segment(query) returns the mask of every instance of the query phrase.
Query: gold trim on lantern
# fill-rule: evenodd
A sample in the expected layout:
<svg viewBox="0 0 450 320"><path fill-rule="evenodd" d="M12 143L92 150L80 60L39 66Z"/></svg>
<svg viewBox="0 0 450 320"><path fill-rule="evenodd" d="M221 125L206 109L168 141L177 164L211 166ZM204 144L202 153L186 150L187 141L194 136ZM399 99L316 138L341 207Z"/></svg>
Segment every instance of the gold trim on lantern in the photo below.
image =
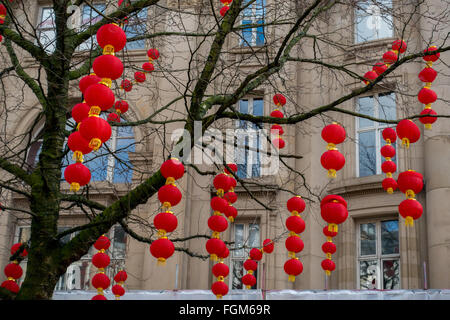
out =
<svg viewBox="0 0 450 320"><path fill-rule="evenodd" d="M224 282L224 277L223 276L219 276L217 279L217 281Z"/></svg>
<svg viewBox="0 0 450 320"><path fill-rule="evenodd" d="M331 271L327 270L325 270L326 275L329 276L331 275Z"/></svg>
<svg viewBox="0 0 450 320"><path fill-rule="evenodd" d="M428 123L424 125L424 128L427 130L431 130L432 128L432 124Z"/></svg>
<svg viewBox="0 0 450 320"><path fill-rule="evenodd" d="M111 88L112 84L112 80L109 78L102 78L100 82L98 82L108 87L109 88Z"/></svg>
<svg viewBox="0 0 450 320"><path fill-rule="evenodd" d="M103 51L103 55L115 55L115 51L113 46L109 44L108 44L104 46Z"/></svg>
<svg viewBox="0 0 450 320"><path fill-rule="evenodd" d="M411 216L407 216L405 219L405 226L409 227L407 226L409 226L413 227L414 225L414 220Z"/></svg>
<svg viewBox="0 0 450 320"><path fill-rule="evenodd" d="M413 190L411 189L407 189L409 190L406 190L405 194L407 199L413 199L415 198L415 194Z"/></svg>
<svg viewBox="0 0 450 320"><path fill-rule="evenodd" d="M166 180L165 184L167 185L172 184L176 183L175 182L175 181L174 177L168 177Z"/></svg>
<svg viewBox="0 0 450 320"><path fill-rule="evenodd" d="M219 239L220 239L220 233L216 231L215 230L212 234L212 238Z"/></svg>
<svg viewBox="0 0 450 320"><path fill-rule="evenodd" d="M89 147L93 149L93 151L97 151L101 146L102 145L102 141L98 138L93 138L89 143Z"/></svg>
<svg viewBox="0 0 450 320"><path fill-rule="evenodd" d="M289 275L288 277L288 281L291 282L295 282L295 276L293 275Z"/></svg>
<svg viewBox="0 0 450 320"><path fill-rule="evenodd" d="M337 173L335 169L329 169L327 172L327 177L330 178L336 178L336 173Z"/></svg>
<svg viewBox="0 0 450 320"><path fill-rule="evenodd" d="M166 263L166 259L161 257L160 256L157 260L157 265L160 266L164 266Z"/></svg>
<svg viewBox="0 0 450 320"><path fill-rule="evenodd" d="M218 260L218 256L215 254L211 254L210 257L211 260L216 261Z"/></svg>
<svg viewBox="0 0 450 320"><path fill-rule="evenodd" d="M387 178L392 178L392 173L391 172L387 172L386 175Z"/></svg>
<svg viewBox="0 0 450 320"><path fill-rule="evenodd" d="M91 106L91 107L88 114L89 117L95 116L98 117L101 112L101 108L98 106Z"/></svg>
<svg viewBox="0 0 450 320"><path fill-rule="evenodd" d="M160 238L162 237L166 237L165 236L167 232L163 229L158 229L157 234Z"/></svg>
<svg viewBox="0 0 450 320"><path fill-rule="evenodd" d="M219 189L217 190L217 194L219 197L223 197L224 195L224 190L223 189Z"/></svg>
<svg viewBox="0 0 450 320"><path fill-rule="evenodd" d="M386 159L385 157L386 161L390 161L391 159L391 157L386 157Z"/></svg>
<svg viewBox="0 0 450 320"><path fill-rule="evenodd" d="M11 277L7 277L7 280L14 281L15 283L15 279Z"/></svg>
<svg viewBox="0 0 450 320"><path fill-rule="evenodd" d="M171 208L171 203L166 201L166 203L165 201L162 205L163 208L166 208L166 211Z"/></svg>
<svg viewBox="0 0 450 320"><path fill-rule="evenodd" d="M337 150L336 145L333 143L328 143L327 146L327 150Z"/></svg>
<svg viewBox="0 0 450 320"><path fill-rule="evenodd" d="M327 242L332 242L332 237L328 236L325 238L327 238Z"/></svg>
<svg viewBox="0 0 450 320"><path fill-rule="evenodd" d="M291 258L296 258L295 252L291 251L288 252L288 257Z"/></svg>
<svg viewBox="0 0 450 320"><path fill-rule="evenodd" d="M390 187L387 189L387 193L392 194L394 193L393 189L394 188Z"/></svg>
<svg viewBox="0 0 450 320"><path fill-rule="evenodd" d="M326 258L331 260L331 253L326 253Z"/></svg>
<svg viewBox="0 0 450 320"><path fill-rule="evenodd" d="M253 270L248 270L248 272L247 273L251 275L253 274Z"/></svg>
<svg viewBox="0 0 450 320"><path fill-rule="evenodd" d="M78 163L82 163L83 161L83 153L80 151L75 151L73 155L73 160L74 160Z"/></svg>
<svg viewBox="0 0 450 320"><path fill-rule="evenodd" d="M405 146L406 149L408 149L410 144L410 140L409 139L405 137L405 138L402 139L402 145Z"/></svg>
<svg viewBox="0 0 450 320"><path fill-rule="evenodd" d="M70 189L68 190L76 192L80 189L80 184L76 182L72 182L70 185Z"/></svg>
<svg viewBox="0 0 450 320"><path fill-rule="evenodd" d="M333 223L332 223L328 225L328 231L333 232L338 232L338 225Z"/></svg>
<svg viewBox="0 0 450 320"><path fill-rule="evenodd" d="M427 67L432 67L433 63L432 61L427 61L426 63Z"/></svg>

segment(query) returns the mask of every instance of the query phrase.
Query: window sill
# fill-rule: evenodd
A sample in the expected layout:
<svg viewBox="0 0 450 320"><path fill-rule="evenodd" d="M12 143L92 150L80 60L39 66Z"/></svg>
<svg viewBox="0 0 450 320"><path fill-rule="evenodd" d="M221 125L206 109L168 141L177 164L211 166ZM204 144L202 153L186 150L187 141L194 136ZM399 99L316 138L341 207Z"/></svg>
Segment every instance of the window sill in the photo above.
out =
<svg viewBox="0 0 450 320"><path fill-rule="evenodd" d="M327 190L330 194L346 195L348 196L368 194L379 193L386 193L382 187L381 182L385 178L384 174L379 174L363 177L357 177L344 179L336 182L331 185Z"/></svg>
<svg viewBox="0 0 450 320"><path fill-rule="evenodd" d="M236 54L248 54L259 53L263 51L263 49L266 49L268 45L264 44L264 45L244 46L238 46L234 47L229 50L229 53Z"/></svg>
<svg viewBox="0 0 450 320"><path fill-rule="evenodd" d="M353 44L349 46L349 50L347 51L352 51L369 49L379 47L386 47L390 48L390 44L397 39L394 37L389 37L391 38L386 38L368 41Z"/></svg>

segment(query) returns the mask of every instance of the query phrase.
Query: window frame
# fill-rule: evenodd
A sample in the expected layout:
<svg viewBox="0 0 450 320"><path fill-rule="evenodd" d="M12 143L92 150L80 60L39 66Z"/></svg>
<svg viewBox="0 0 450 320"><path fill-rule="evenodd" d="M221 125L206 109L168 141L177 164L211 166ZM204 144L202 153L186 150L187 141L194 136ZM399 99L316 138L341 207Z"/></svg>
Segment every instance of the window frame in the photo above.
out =
<svg viewBox="0 0 450 320"><path fill-rule="evenodd" d="M256 25L250 29L251 37L251 42L246 41L244 36L244 32L249 32L248 28L242 28L240 35L239 43L239 47L243 48L260 47L264 46L267 42L266 35L266 28L265 24L266 12L266 0L256 0L247 8L243 10L239 16L239 20L242 27L248 24L243 24L243 20L251 20L251 25ZM258 44L258 28L260 27L258 21L262 21L262 35L264 39L262 44ZM247 16L245 10L250 10L251 14ZM258 7L260 1L263 7L261 8ZM262 14L258 14L258 11L262 11ZM245 3L242 4L246 5Z"/></svg>
<svg viewBox="0 0 450 320"><path fill-rule="evenodd" d="M401 261L400 240L401 242L400 233L400 220L394 216L390 216L386 217L383 217L359 220L356 224L356 278L357 290L369 290L367 289L361 288L360 269L360 261L377 261L376 288L373 290L392 290L383 288L383 261L390 260L398 260L399 266L398 274L399 282L399 289L402 289L401 272ZM398 225L398 240L399 252L394 254L382 254L381 229L381 223L385 221L397 221ZM375 224L376 246L375 245L376 251L374 255L368 255L362 256L360 251L361 249L361 225L370 223Z"/></svg>
<svg viewBox="0 0 450 320"><path fill-rule="evenodd" d="M36 36L37 34L36 44L40 44L43 46L44 50L48 52L49 53L53 53L56 48L56 42L55 44L56 36L56 26L50 27L41 27L40 25L44 22L43 19L44 10L49 9L52 11L53 19L52 24L54 24L55 23L54 18L54 11L52 6L44 5L40 6L39 5L39 9L38 20L36 26ZM47 31L54 31L55 35L55 38L51 39L49 39L49 43L45 45L44 44L41 40L41 36L42 32L46 32ZM47 50L51 47L53 47L53 50Z"/></svg>
<svg viewBox="0 0 450 320"><path fill-rule="evenodd" d="M231 235L234 242L235 238L236 225L243 225L243 245L245 246L249 240L250 232L250 225L258 225L258 246L254 247L244 248L242 249L244 253L242 257L234 256L236 250L230 250L230 255L229 259L230 263L230 275L228 281L228 285L230 289L237 290L244 290L244 285L242 284L243 289L233 289L234 269L234 261L241 261L244 263L249 257L249 253L252 248L259 248L259 244L261 241L261 225L259 219L255 219L248 220L242 221L237 221L233 223ZM256 282L255 287L248 290L254 290L259 289L260 285L259 281L260 277L260 273L257 269L256 274ZM246 275L245 270L243 267L243 275ZM260 264L260 262L257 263Z"/></svg>
<svg viewBox="0 0 450 320"><path fill-rule="evenodd" d="M358 27L359 25L357 21L358 17L357 12L360 9L356 6L353 11L353 22L354 26L353 31L353 43L356 45L363 44L372 41L377 41L394 37L394 31L395 31L393 27L394 23L394 17L391 13L389 16L391 21L389 22L392 24L389 29L390 29L391 33L389 36L377 37L373 39L365 40L358 41L358 34L360 34L358 31ZM361 0L356 3L357 6L361 4L362 3L368 3L368 5L374 5L372 1L370 0ZM393 0L389 0L389 4L391 9L391 11L394 5ZM383 17L383 12L380 11L380 19L385 22L385 17ZM376 32L378 36L379 30L379 29ZM379 6L376 7L380 8Z"/></svg>
<svg viewBox="0 0 450 320"><path fill-rule="evenodd" d="M383 161L380 150L382 146L382 130L388 127L391 127L391 125L370 120L375 125L370 127L365 127L360 129L359 125L360 117L355 117L355 126L356 160L355 173L358 178L370 177L371 176L383 174L381 169L381 165ZM376 173L372 175L360 176L360 158L359 154L360 150L359 133L370 132L375 130L375 145ZM377 92L370 95L361 96L356 98L355 107L356 112L361 113L359 109L359 100L362 98L372 98L374 114L373 117L379 119L380 104L379 99L380 95L385 95L394 94L395 112L395 118L397 119L398 114L397 101L397 96L393 90L389 92ZM391 144L398 152L397 140ZM396 151L396 158L394 162L398 163L398 155Z"/></svg>

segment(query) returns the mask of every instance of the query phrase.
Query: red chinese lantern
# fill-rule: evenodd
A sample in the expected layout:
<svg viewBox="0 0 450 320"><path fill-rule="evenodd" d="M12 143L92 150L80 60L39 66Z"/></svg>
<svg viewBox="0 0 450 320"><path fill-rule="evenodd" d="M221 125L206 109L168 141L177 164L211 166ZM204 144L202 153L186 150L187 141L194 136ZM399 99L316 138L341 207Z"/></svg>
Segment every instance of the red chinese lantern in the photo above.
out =
<svg viewBox="0 0 450 320"><path fill-rule="evenodd" d="M112 132L111 127L107 121L99 117L89 117L81 122L79 129L81 135L85 140L89 141L89 146L95 151L99 149L103 143L105 143L111 136Z"/></svg>
<svg viewBox="0 0 450 320"><path fill-rule="evenodd" d="M113 122L117 122L120 123L120 116L116 113L110 113L107 118L107 121Z"/></svg>
<svg viewBox="0 0 450 320"><path fill-rule="evenodd" d="M236 164L232 163L231 164L227 164L227 165L233 172L237 172L237 168L238 169ZM224 170L225 173L227 174L231 174L229 170L225 167Z"/></svg>
<svg viewBox="0 0 450 320"><path fill-rule="evenodd" d="M142 66L143 71L149 73L153 71L154 71L154 66L153 64L149 62L145 62Z"/></svg>
<svg viewBox="0 0 450 320"><path fill-rule="evenodd" d="M145 73L138 71L136 73L135 71L134 77L136 81L136 82L140 83L145 82L146 78L146 77Z"/></svg>
<svg viewBox="0 0 450 320"><path fill-rule="evenodd" d="M247 259L244 263L243 266L246 271L251 274L258 269L257 268L257 262L251 259Z"/></svg>
<svg viewBox="0 0 450 320"><path fill-rule="evenodd" d="M388 160L390 161L385 161L383 162L381 167L383 172L387 174L390 173L392 173L396 171L396 166L395 162Z"/></svg>
<svg viewBox="0 0 450 320"><path fill-rule="evenodd" d="M122 114L128 111L129 107L129 105L126 101L122 100L118 100L120 101L116 101L114 106L117 113L118 114Z"/></svg>
<svg viewBox="0 0 450 320"><path fill-rule="evenodd" d="M75 163L66 167L64 173L64 177L66 181L70 184L70 191L74 191L76 192L83 186L89 183L91 176L90 170L87 167L80 163Z"/></svg>
<svg viewBox="0 0 450 320"><path fill-rule="evenodd" d="M129 80L125 79L123 80L122 80L121 84L121 88L127 92L131 91L133 86L132 82Z"/></svg>
<svg viewBox="0 0 450 320"><path fill-rule="evenodd" d="M89 116L90 106L85 103L77 103L72 109L72 113L71 113L74 120L78 123L82 122L85 119Z"/></svg>
<svg viewBox="0 0 450 320"><path fill-rule="evenodd" d="M94 74L90 74L90 75L85 76L79 80L79 87L80 91L84 94L86 89L91 85L99 83L101 80L102 79L98 76ZM78 120L77 122L79 122Z"/></svg>
<svg viewBox="0 0 450 320"><path fill-rule="evenodd" d="M220 0L223 5L229 5L232 1L233 0Z"/></svg>
<svg viewBox="0 0 450 320"><path fill-rule="evenodd" d="M99 295L101 294L95 296L90 300L107 300L107 299L103 294Z"/></svg>
<svg viewBox="0 0 450 320"><path fill-rule="evenodd" d="M236 188L237 183L236 179L230 176L229 179L230 187L229 191L234 191L235 186ZM237 169L236 170L237 172Z"/></svg>
<svg viewBox="0 0 450 320"><path fill-rule="evenodd" d="M229 203L235 203L237 201L237 197L236 193L230 191L226 193L225 193L223 198Z"/></svg>
<svg viewBox="0 0 450 320"><path fill-rule="evenodd" d="M92 286L101 292L106 289L110 286L110 280L108 276L103 273L97 273L92 279Z"/></svg>
<svg viewBox="0 0 450 320"><path fill-rule="evenodd" d="M329 241L326 241L322 246L322 251L326 254L328 259L331 259L331 255L335 253L336 251L336 246L333 242Z"/></svg>
<svg viewBox="0 0 450 320"><path fill-rule="evenodd" d="M167 160L161 165L160 171L164 178L166 178L166 184L172 184L177 180L183 177L184 173L184 166L181 161L175 158L171 158Z"/></svg>
<svg viewBox="0 0 450 320"><path fill-rule="evenodd" d="M215 232L221 233L225 231L228 227L228 222L226 218L220 215L215 215L217 214L210 216L208 220L208 227Z"/></svg>
<svg viewBox="0 0 450 320"><path fill-rule="evenodd" d="M1 284L1 288L2 287L12 292L13 293L18 293L20 289L17 283L13 280L6 280ZM1 21L0 19L0 23L2 23Z"/></svg>
<svg viewBox="0 0 450 320"><path fill-rule="evenodd" d="M400 121L397 125L396 130L398 136L402 141L402 145L405 145L406 148L409 148L410 143L414 143L418 141L420 137L420 130L414 122L408 119L405 119Z"/></svg>
<svg viewBox="0 0 450 320"><path fill-rule="evenodd" d="M419 201L415 199L406 199L401 202L398 208L400 214L404 219L405 217L405 225L408 226L412 226L414 225L413 221L421 217L421 216L423 212L423 208Z"/></svg>
<svg viewBox="0 0 450 320"><path fill-rule="evenodd" d="M158 50L153 48L152 48L147 51L147 55L151 61L154 60L158 59L160 55Z"/></svg>
<svg viewBox="0 0 450 320"><path fill-rule="evenodd" d="M224 17L226 13L227 13L230 8L229 6L223 6L220 10L219 12L222 17Z"/></svg>
<svg viewBox="0 0 450 320"><path fill-rule="evenodd" d="M112 292L116 297L117 298L123 296L125 293L125 289L120 285L117 284L112 287Z"/></svg>
<svg viewBox="0 0 450 320"><path fill-rule="evenodd" d="M279 149L283 149L285 146L285 141L281 138L276 138L272 140L273 145L277 148Z"/></svg>
<svg viewBox="0 0 450 320"><path fill-rule="evenodd" d="M420 80L421 81L427 83L431 83L436 79L437 75L437 71L430 67L426 67L420 72L418 76Z"/></svg>
<svg viewBox="0 0 450 320"><path fill-rule="evenodd" d="M162 236L169 232L169 233L174 231L177 227L178 223L177 217L170 211L165 211L167 212L162 212L157 214L153 220L155 228L158 230L158 234Z"/></svg>
<svg viewBox="0 0 450 320"><path fill-rule="evenodd" d="M225 210L224 215L227 217L230 222L234 222L235 218L236 218L238 213L236 208L234 206L230 205L228 205Z"/></svg>
<svg viewBox="0 0 450 320"><path fill-rule="evenodd" d="M366 85L367 84L368 84L373 81L378 77L378 74L374 71L369 71L365 73L363 77L366 81L364 81Z"/></svg>
<svg viewBox="0 0 450 320"><path fill-rule="evenodd" d="M382 136L383 138L388 144L393 143L396 141L397 136L396 131L392 128L388 127L390 128L385 128L382 132Z"/></svg>
<svg viewBox="0 0 450 320"><path fill-rule="evenodd" d="M119 298L125 294L125 289L123 288L123 284L126 280L127 278L127 274L124 270L120 270L114 277L114 280L118 283L112 287L112 292L115 296L117 301Z"/></svg>
<svg viewBox="0 0 450 320"><path fill-rule="evenodd" d="M295 253L297 253L301 252L304 248L304 244L300 237L296 234L290 236L286 238L285 242L285 246L288 251L288 256L292 258L295 258Z"/></svg>
<svg viewBox="0 0 450 320"><path fill-rule="evenodd" d="M398 60L398 56L397 53L391 50L383 54L383 58L382 58L385 64L389 66L390 65L394 63Z"/></svg>
<svg viewBox="0 0 450 320"><path fill-rule="evenodd" d="M300 217L295 215L292 215L286 219L286 228L290 231L296 233L296 234L301 233L305 230L305 224L304 220Z"/></svg>
<svg viewBox="0 0 450 320"><path fill-rule="evenodd" d="M161 202L163 207L169 208L176 205L180 202L182 198L182 194L176 186L172 184L168 184L163 186L158 190L158 198L160 202Z"/></svg>
<svg viewBox="0 0 450 320"><path fill-rule="evenodd" d="M256 284L256 279L254 275L249 273L248 273L242 277L242 283L245 285L247 289L249 289Z"/></svg>
<svg viewBox="0 0 450 320"><path fill-rule="evenodd" d="M346 133L344 128L338 124L334 122L333 123L326 126L322 129L321 135L322 137L328 144L329 149L333 148L338 144L342 143L345 139L346 137Z"/></svg>
<svg viewBox="0 0 450 320"><path fill-rule="evenodd" d="M418 94L418 100L422 103L426 105L428 105L434 103L437 99L437 95L434 90L433 90L428 87L425 87L421 89Z"/></svg>
<svg viewBox="0 0 450 320"><path fill-rule="evenodd" d="M250 259L257 261L260 261L262 259L263 255L263 251L261 249L253 248L252 248L249 253Z"/></svg>
<svg viewBox="0 0 450 320"><path fill-rule="evenodd" d="M401 192L406 194L407 197L414 198L416 194L422 190L423 186L423 177L420 173L413 170L406 170L408 171L401 172L398 177L397 181L398 187Z"/></svg>
<svg viewBox="0 0 450 320"><path fill-rule="evenodd" d="M110 257L106 254L103 252L97 252L92 258L92 262L94 266L100 269L104 269L105 268L109 265L110 261Z"/></svg>
<svg viewBox="0 0 450 320"><path fill-rule="evenodd" d="M393 50L398 51L401 53L404 53L406 51L407 47L406 42L402 40L397 40L393 42L392 47Z"/></svg>
<svg viewBox="0 0 450 320"><path fill-rule="evenodd" d="M326 237L327 237L327 241L331 241L333 237L334 237L338 234L337 231L333 231L329 230L328 226L326 226L323 228L323 232Z"/></svg>
<svg viewBox="0 0 450 320"><path fill-rule="evenodd" d="M336 176L337 171L341 170L345 164L345 158L337 149L335 150L329 150L323 153L320 160L322 165L327 171L327 176L330 178L335 178Z"/></svg>
<svg viewBox="0 0 450 320"><path fill-rule="evenodd" d="M380 75L386 71L388 67L382 62L378 62L374 65L373 70L374 71L379 75Z"/></svg>
<svg viewBox="0 0 450 320"><path fill-rule="evenodd" d="M127 279L127 275L126 271L122 270L118 271L114 278L114 282L115 281L118 283L122 283L126 281Z"/></svg>
<svg viewBox="0 0 450 320"><path fill-rule="evenodd" d="M96 58L93 62L92 67L96 75L103 79L100 81L106 81L106 83L110 83L111 80L116 80L122 75L124 68L122 61L117 57L113 55L101 55Z"/></svg>
<svg viewBox="0 0 450 320"><path fill-rule="evenodd" d="M231 188L231 180L230 180L228 175L224 173L223 173L216 175L216 176L213 181L213 184L216 190L218 195L222 195L226 192Z"/></svg>
<svg viewBox="0 0 450 320"><path fill-rule="evenodd" d="M418 119L420 120L419 121L424 124L426 130L427 128L428 130L432 128L432 123L434 123L437 119L437 117L422 117ZM433 109L429 108L425 108L420 114L421 115L437 115L437 114Z"/></svg>
<svg viewBox="0 0 450 320"><path fill-rule="evenodd" d="M321 264L321 265L323 269L327 275L330 275L333 270L334 272L336 265L335 267L335 263L330 259L324 259Z"/></svg>
<svg viewBox="0 0 450 320"><path fill-rule="evenodd" d="M7 13L7 11L6 7L2 4L0 4L0 24L4 24Z"/></svg>
<svg viewBox="0 0 450 320"><path fill-rule="evenodd" d="M19 264L17 263L10 263L4 268L4 272L7 278L19 279L23 275L23 271Z"/></svg>
<svg viewBox="0 0 450 320"><path fill-rule="evenodd" d="M382 185L383 189L389 193L389 194L393 194L395 190L396 190L398 186L396 180L391 177L387 177L382 181Z"/></svg>
<svg viewBox="0 0 450 320"><path fill-rule="evenodd" d="M306 206L304 200L298 195L291 198L287 201L287 208L289 212L294 213L302 213L304 210Z"/></svg>
<svg viewBox="0 0 450 320"><path fill-rule="evenodd" d="M94 247L98 250L107 250L110 246L110 242L109 238L103 235L99 237L94 244Z"/></svg>
<svg viewBox="0 0 450 320"><path fill-rule="evenodd" d="M211 207L215 213L216 212L225 213L226 210L229 205L227 201L223 198L221 198L217 196L216 196L212 198L210 203Z"/></svg>
<svg viewBox="0 0 450 320"><path fill-rule="evenodd" d="M270 115L271 117L278 118L283 118L284 116L282 112L278 109L276 109L272 111Z"/></svg>
<svg viewBox="0 0 450 320"><path fill-rule="evenodd" d="M213 266L212 271L213 275L218 278L221 277L225 278L226 277L228 276L229 272L229 268L225 263L221 262L219 262Z"/></svg>
<svg viewBox="0 0 450 320"><path fill-rule="evenodd" d="M96 36L99 46L103 48L103 54L111 54L116 53L120 51L125 47L126 43L126 35L124 31L116 24L113 23L104 25L98 29Z"/></svg>
<svg viewBox="0 0 450 320"><path fill-rule="evenodd" d="M105 111L112 107L114 103L115 99L113 91L105 85L98 83L99 84L94 84L88 87L85 92L84 97L86 102L91 108L91 114L92 112L92 107L100 107L101 111ZM98 115L100 112L99 110L96 114Z"/></svg>
<svg viewBox="0 0 450 320"><path fill-rule="evenodd" d="M440 53L437 53L429 55L424 55L423 58L423 60L428 62L430 67L432 64L432 63L438 60L440 56ZM429 48L424 50L423 52L426 53L431 53L437 50L438 49L436 46L432 46Z"/></svg>
<svg viewBox="0 0 450 320"><path fill-rule="evenodd" d="M17 243L12 246L10 251L11 255L14 255L20 248L23 244L24 243ZM20 255L21 257L25 257L29 254L28 253L26 249L23 249L22 253Z"/></svg>
<svg viewBox="0 0 450 320"><path fill-rule="evenodd" d="M275 124L271 126L271 134L275 135L279 135L279 136L284 134L284 130L283 130L282 126L278 125L279 124Z"/></svg>
<svg viewBox="0 0 450 320"><path fill-rule="evenodd" d="M227 284L223 281L217 281L213 283L211 289L214 295L216 295L217 299L220 299L227 294L229 289L228 288Z"/></svg>
<svg viewBox="0 0 450 320"><path fill-rule="evenodd" d="M77 132L74 132L69 135L67 144L70 150L74 152L74 159L78 162L83 162L83 155L89 153L93 150L92 149L89 145L88 141L82 137L79 131L75 131Z"/></svg>
<svg viewBox="0 0 450 320"><path fill-rule="evenodd" d="M295 282L295 277L299 275L303 271L303 267L302 263L297 259L299 258L291 258L285 262L284 267L285 272L289 275L288 280L288 281L293 282Z"/></svg>
<svg viewBox="0 0 450 320"><path fill-rule="evenodd" d="M223 260L229 256L229 250L226 246L225 249L218 257L220 262L221 260L223 263Z"/></svg>
<svg viewBox="0 0 450 320"><path fill-rule="evenodd" d="M153 256L158 259L158 265L164 265L167 259L173 255L175 248L172 242L166 237L162 237L152 242L150 246L150 251Z"/></svg>
<svg viewBox="0 0 450 320"><path fill-rule="evenodd" d="M265 239L263 242L263 250L264 252L269 254L273 252L274 250L274 242L270 239Z"/></svg>
<svg viewBox="0 0 450 320"><path fill-rule="evenodd" d="M321 216L329 225L328 227L330 231L338 232L338 225L342 223L346 220L348 216L347 205L346 201L340 196L336 195L328 195L322 199L321 204Z"/></svg>
<svg viewBox="0 0 450 320"><path fill-rule="evenodd" d="M391 147L393 146L389 144L384 146L381 149L381 155L385 158L391 158L395 157L396 153L396 151L394 147Z"/></svg>
<svg viewBox="0 0 450 320"><path fill-rule="evenodd" d="M273 103L274 101L275 105L280 106L284 106L286 103L286 97L285 99L284 95L278 93L273 96Z"/></svg>
<svg viewBox="0 0 450 320"><path fill-rule="evenodd" d="M218 257L222 254L226 247L225 243L220 239L216 238L210 238L206 243L206 249L207 251L210 255L211 260L217 261Z"/></svg>

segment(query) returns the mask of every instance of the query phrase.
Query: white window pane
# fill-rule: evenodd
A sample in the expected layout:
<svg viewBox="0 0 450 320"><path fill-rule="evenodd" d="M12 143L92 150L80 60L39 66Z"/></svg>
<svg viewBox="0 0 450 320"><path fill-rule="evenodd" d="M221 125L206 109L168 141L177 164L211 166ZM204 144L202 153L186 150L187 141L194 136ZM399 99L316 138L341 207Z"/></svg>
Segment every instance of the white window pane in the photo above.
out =
<svg viewBox="0 0 450 320"><path fill-rule="evenodd" d="M376 260L368 260L364 261L360 261L359 263L360 279L360 289L376 289L377 287L377 274L378 264Z"/></svg>
<svg viewBox="0 0 450 320"><path fill-rule="evenodd" d="M244 275L244 271L246 271L243 267L244 260L233 260L233 264L232 268L233 272L232 277L232 289L243 289L242 278Z"/></svg>
<svg viewBox="0 0 450 320"><path fill-rule="evenodd" d="M381 221L381 249L383 255L388 254L399 254L399 237L398 220L394 220L390 221Z"/></svg>
<svg viewBox="0 0 450 320"><path fill-rule="evenodd" d="M375 113L374 112L374 101L373 97L364 97L358 99L358 113L365 115L374 117ZM363 118L359 118L359 128L362 129L368 127L373 127L374 125L374 121Z"/></svg>
<svg viewBox="0 0 450 320"><path fill-rule="evenodd" d="M355 39L356 43L380 39L390 37L393 35L392 26L392 17L390 14L390 10L392 6L391 0L384 0L382 1L378 0L377 2L369 1L362 1L358 3L359 8L355 9Z"/></svg>
<svg viewBox="0 0 450 320"><path fill-rule="evenodd" d="M117 225L114 229L113 247L113 251L112 254L113 258L121 258L125 257L126 247L126 233L122 227Z"/></svg>
<svg viewBox="0 0 450 320"><path fill-rule="evenodd" d="M49 29L51 30L41 30L39 33L39 40L43 48L48 52L52 52L55 50L56 46L55 39L56 35L55 30Z"/></svg>
<svg viewBox="0 0 450 320"><path fill-rule="evenodd" d="M386 94L380 94L379 97L379 107L378 116L380 119L389 120L395 120L396 118L396 108L395 97L395 93L390 93Z"/></svg>
<svg viewBox="0 0 450 320"><path fill-rule="evenodd" d="M376 233L375 224L373 223L367 223L365 224L361 224L360 227L360 255L362 256L371 255L375 255L376 253Z"/></svg>
<svg viewBox="0 0 450 320"><path fill-rule="evenodd" d="M398 259L395 259L391 260L384 260L383 263L383 289L389 290L393 290L400 289L400 268L399 261Z"/></svg>
<svg viewBox="0 0 450 320"><path fill-rule="evenodd" d="M374 147L376 146L375 135L375 130L371 130L373 131L363 132L359 133L358 137L359 141L358 140L359 152L359 177L362 177L371 175L375 175L377 171L376 158L376 152L380 152Z"/></svg>
<svg viewBox="0 0 450 320"><path fill-rule="evenodd" d="M260 243L259 225L257 224L250 224L249 227L249 233L248 246L251 247L259 247Z"/></svg>
<svg viewBox="0 0 450 320"><path fill-rule="evenodd" d="M19 235L18 242L23 243L27 242L30 238L31 234L31 228L29 227L20 227L19 230Z"/></svg>
<svg viewBox="0 0 450 320"><path fill-rule="evenodd" d="M42 11L41 15L41 19L38 27L41 28L53 28L55 27L55 23L54 18L55 20L53 8L43 8Z"/></svg>
<svg viewBox="0 0 450 320"><path fill-rule="evenodd" d="M244 225L242 224L236 224L235 223L234 228L235 238L234 236L235 245L234 243L235 248L241 248L243 247L244 239ZM244 249L239 249L237 250L233 250L233 256L238 257L243 257L244 255Z"/></svg>

